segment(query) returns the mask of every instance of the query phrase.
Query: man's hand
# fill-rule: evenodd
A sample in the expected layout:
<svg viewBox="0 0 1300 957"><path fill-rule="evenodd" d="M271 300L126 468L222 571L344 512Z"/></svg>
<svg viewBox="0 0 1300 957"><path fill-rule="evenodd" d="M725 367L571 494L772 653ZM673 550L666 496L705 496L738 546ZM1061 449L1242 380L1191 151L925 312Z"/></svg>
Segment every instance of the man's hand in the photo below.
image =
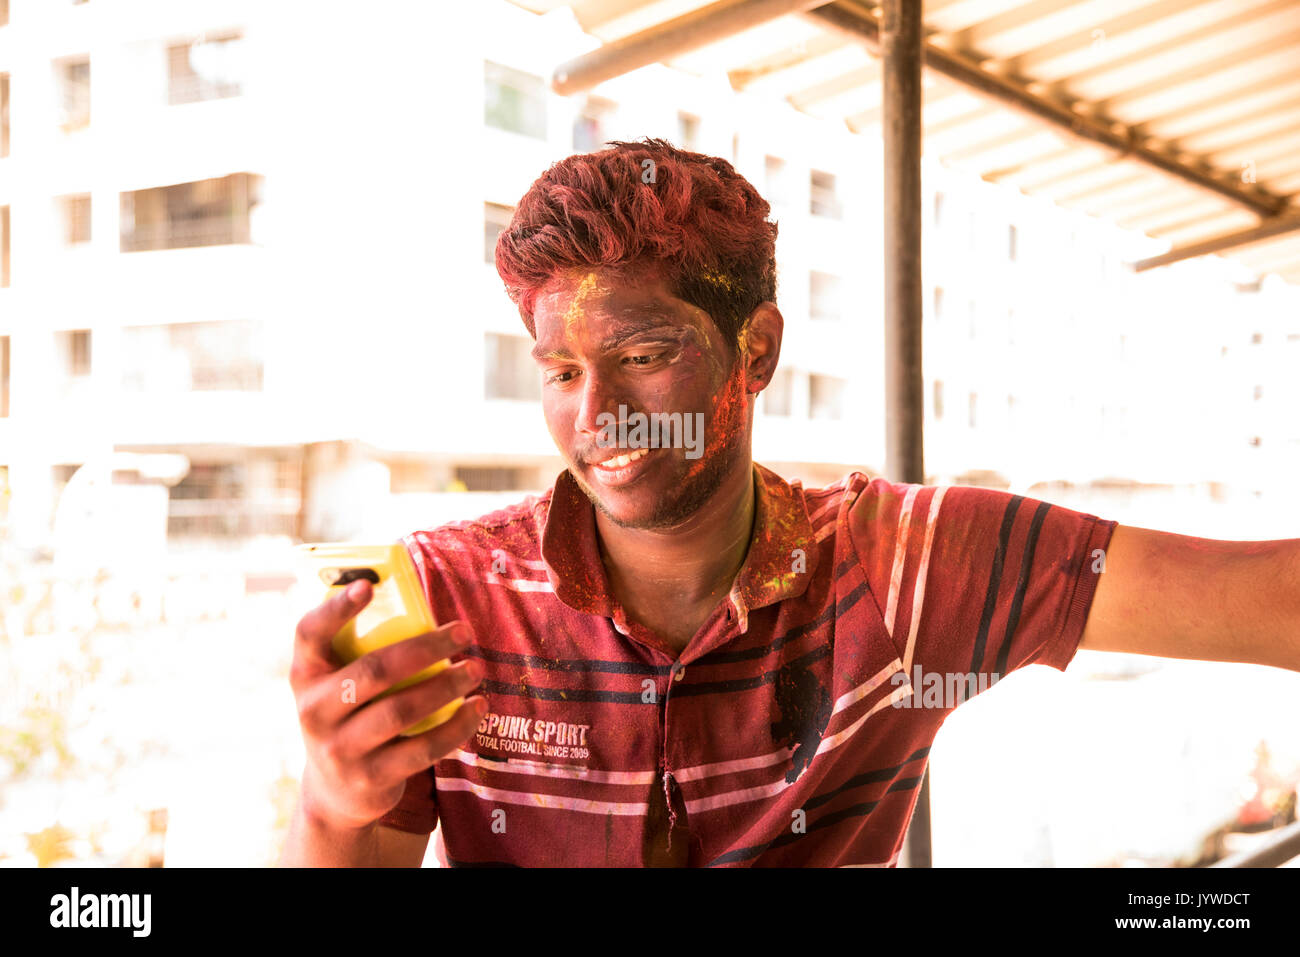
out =
<svg viewBox="0 0 1300 957"><path fill-rule="evenodd" d="M467 625L455 621L438 629L370 653L341 668L332 653L331 638L372 598L371 584L362 581L363 593L355 603L344 590L305 615L298 623L290 677L307 754L302 790L302 811L311 821L331 830L367 829L400 802L407 778L446 756L470 738L488 704L483 697L468 698L449 720L418 736L400 737L400 732L477 687L483 673L476 661L462 661L417 684L379 700L374 700L395 684L460 651L473 640Z"/></svg>
<svg viewBox="0 0 1300 957"><path fill-rule="evenodd" d="M1113 531L1079 648L1123 652L1178 658L1263 664L1300 671L1300 539L1258 542L1210 540L1121 525Z"/></svg>

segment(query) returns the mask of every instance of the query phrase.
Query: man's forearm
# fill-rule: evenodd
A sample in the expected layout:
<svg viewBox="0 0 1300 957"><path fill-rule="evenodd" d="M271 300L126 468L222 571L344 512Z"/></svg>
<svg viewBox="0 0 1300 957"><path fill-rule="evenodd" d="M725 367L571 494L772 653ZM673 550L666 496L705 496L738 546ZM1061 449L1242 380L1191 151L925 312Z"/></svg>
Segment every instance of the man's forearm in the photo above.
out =
<svg viewBox="0 0 1300 957"><path fill-rule="evenodd" d="M303 801L299 800L284 846L280 861L281 867L379 867L378 824L360 829L340 829L328 827L305 812Z"/></svg>

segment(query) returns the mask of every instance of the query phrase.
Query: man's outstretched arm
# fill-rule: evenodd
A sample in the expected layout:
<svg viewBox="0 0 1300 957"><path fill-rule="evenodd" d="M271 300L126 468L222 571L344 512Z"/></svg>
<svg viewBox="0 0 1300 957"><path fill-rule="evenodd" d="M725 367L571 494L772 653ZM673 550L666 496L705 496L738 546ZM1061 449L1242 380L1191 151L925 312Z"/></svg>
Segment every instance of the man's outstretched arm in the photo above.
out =
<svg viewBox="0 0 1300 957"><path fill-rule="evenodd" d="M1090 650L1124 652L1176 658L1255 663L1300 671L1300 539L1257 542L1211 540L1121 525L1112 534L1079 648Z"/></svg>

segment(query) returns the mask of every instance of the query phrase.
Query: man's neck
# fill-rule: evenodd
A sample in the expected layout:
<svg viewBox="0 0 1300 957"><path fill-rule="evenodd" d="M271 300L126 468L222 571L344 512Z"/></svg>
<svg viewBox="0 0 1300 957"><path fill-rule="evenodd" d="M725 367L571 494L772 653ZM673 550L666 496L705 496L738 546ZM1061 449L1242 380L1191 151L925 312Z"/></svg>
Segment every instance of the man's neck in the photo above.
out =
<svg viewBox="0 0 1300 957"><path fill-rule="evenodd" d="M597 508L596 522L602 555L614 592L626 604L635 604L637 599L669 598L692 605L712 605L728 592L748 553L755 512L753 463L748 456L733 470L709 502L680 526L665 530L628 529L613 523Z"/></svg>

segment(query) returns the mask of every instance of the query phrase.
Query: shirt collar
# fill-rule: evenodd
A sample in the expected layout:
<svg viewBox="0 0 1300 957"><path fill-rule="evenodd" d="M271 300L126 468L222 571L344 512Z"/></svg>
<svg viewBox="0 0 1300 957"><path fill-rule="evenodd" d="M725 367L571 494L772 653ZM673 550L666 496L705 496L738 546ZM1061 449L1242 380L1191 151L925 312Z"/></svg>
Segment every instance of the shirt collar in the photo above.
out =
<svg viewBox="0 0 1300 957"><path fill-rule="evenodd" d="M747 555L729 593L742 634L747 630L749 612L804 593L818 562L816 539L799 482L789 483L770 470L754 462L755 496L755 518ZM598 544L594 507L566 468L555 481L542 534L541 556L558 599L581 613L612 616L614 600Z"/></svg>

